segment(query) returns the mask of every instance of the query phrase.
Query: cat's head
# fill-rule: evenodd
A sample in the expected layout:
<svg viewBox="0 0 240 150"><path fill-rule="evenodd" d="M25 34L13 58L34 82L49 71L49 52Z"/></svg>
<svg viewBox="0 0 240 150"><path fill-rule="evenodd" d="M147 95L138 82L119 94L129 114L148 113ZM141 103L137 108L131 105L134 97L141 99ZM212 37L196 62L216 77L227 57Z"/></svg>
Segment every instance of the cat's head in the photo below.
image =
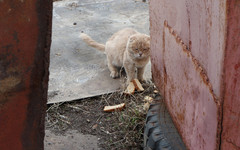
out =
<svg viewBox="0 0 240 150"><path fill-rule="evenodd" d="M150 37L148 35L142 34L137 34L133 35L129 37L128 46L128 50L132 58L137 59L142 59L150 56Z"/></svg>

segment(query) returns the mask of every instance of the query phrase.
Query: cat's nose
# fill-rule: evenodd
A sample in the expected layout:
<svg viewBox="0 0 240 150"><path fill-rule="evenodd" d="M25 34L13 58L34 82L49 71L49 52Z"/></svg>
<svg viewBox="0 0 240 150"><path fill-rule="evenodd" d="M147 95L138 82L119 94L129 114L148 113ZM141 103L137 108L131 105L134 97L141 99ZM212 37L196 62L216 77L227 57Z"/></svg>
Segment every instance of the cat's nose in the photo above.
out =
<svg viewBox="0 0 240 150"><path fill-rule="evenodd" d="M140 58L142 55L142 53L139 53Z"/></svg>

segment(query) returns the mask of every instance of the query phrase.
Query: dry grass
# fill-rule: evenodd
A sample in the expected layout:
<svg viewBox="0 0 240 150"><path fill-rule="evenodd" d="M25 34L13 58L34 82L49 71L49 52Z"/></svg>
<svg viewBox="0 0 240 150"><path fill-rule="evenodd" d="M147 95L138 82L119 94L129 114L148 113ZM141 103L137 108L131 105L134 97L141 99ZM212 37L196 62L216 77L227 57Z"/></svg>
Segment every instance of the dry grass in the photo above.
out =
<svg viewBox="0 0 240 150"><path fill-rule="evenodd" d="M46 128L50 130L59 134L64 133L68 129L76 129L80 132L86 134L90 134L95 135L99 137L99 145L104 149L142 149L143 139L143 130L146 116L146 112L143 108L144 102L143 100L145 96L155 97L156 95L153 91L155 90L152 82L142 84L145 89L143 92L132 95L125 95L121 91L96 97L73 102L62 103L50 105L47 110L46 123ZM115 112L109 113L103 112L103 107L107 105L114 105L124 103L126 104L126 108L119 112Z"/></svg>

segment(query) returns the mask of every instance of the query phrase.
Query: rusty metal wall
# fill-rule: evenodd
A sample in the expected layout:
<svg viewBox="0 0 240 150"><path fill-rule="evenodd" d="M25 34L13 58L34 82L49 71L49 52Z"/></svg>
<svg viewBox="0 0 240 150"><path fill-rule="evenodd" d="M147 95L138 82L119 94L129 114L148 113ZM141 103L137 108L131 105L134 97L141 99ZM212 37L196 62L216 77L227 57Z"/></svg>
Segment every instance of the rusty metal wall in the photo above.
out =
<svg viewBox="0 0 240 150"><path fill-rule="evenodd" d="M221 140L225 139L220 137L222 135L233 137L228 128L224 131L225 126L222 122L222 115L226 118L230 117L222 109L223 100L225 105L234 101L234 104L238 104L237 89L239 94L239 87L234 90L237 92L231 94L236 96L236 100L224 99L224 91L227 92L227 86L233 80L224 75L228 70L232 76L233 70L229 69L226 64L229 63L232 65L237 64L239 60L239 38L234 38L226 33L239 34L231 31L239 29L239 19L235 19L239 17L239 1L215 0L217 1L207 0L202 1L196 0L173 0L169 1L161 0L150 0L150 24L151 46L151 58L152 64L153 80L164 96L167 105L171 115L186 145L190 149L216 149L220 148ZM227 55L229 50L233 48L226 45L234 45L236 55L234 61L231 55ZM234 121L229 125L236 125L232 131L239 133L239 124ZM239 120L239 111L236 109L235 115L229 114ZM230 20L235 20L235 25L231 25ZM235 143L239 142L239 138L235 140L231 140ZM234 2L235 9L231 10ZM233 37L239 37L238 34ZM230 87L229 92L233 86Z"/></svg>
<svg viewBox="0 0 240 150"><path fill-rule="evenodd" d="M240 150L240 0L230 0L227 4L227 24L226 47L225 53L224 72L224 90L223 113L223 121L222 125L223 129L221 139L221 150Z"/></svg>
<svg viewBox="0 0 240 150"><path fill-rule="evenodd" d="M44 129L44 121L47 98L48 69L49 63L49 51L51 39L52 2L47 0L0 0L0 82L0 150L19 150L23 149L28 150L32 150L43 149Z"/></svg>

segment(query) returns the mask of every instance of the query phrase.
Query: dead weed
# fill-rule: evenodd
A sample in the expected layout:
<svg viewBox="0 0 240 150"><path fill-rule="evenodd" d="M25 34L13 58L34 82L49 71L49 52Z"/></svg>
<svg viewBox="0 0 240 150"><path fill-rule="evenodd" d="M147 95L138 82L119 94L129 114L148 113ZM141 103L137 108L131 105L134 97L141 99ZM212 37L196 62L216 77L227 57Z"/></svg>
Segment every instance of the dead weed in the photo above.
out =
<svg viewBox="0 0 240 150"><path fill-rule="evenodd" d="M120 91L95 97L72 102L61 103L50 105L47 110L46 121L46 128L57 134L62 134L68 129L75 129L84 134L89 134L98 136L99 142L99 146L103 149L142 149L143 145L143 130L146 116L146 112L143 108L145 102L143 100L145 96L155 97L157 93L154 93L155 87L151 81L142 85L145 89L143 92L132 95L127 95ZM115 105L121 103L125 103L126 107L122 111L109 113L103 112L103 107L107 105Z"/></svg>

